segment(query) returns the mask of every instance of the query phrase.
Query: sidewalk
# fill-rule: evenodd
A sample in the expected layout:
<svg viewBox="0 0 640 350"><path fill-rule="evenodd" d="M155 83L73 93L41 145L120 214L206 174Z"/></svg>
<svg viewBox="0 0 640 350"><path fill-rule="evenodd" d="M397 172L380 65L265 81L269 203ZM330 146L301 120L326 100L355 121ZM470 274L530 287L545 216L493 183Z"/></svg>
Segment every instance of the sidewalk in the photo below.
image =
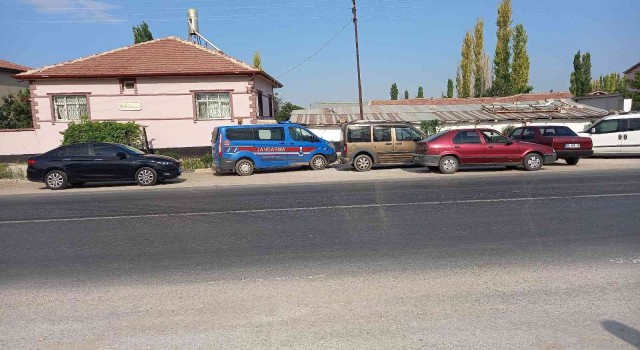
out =
<svg viewBox="0 0 640 350"><path fill-rule="evenodd" d="M315 171L304 168L287 169L272 171L262 171L247 177L241 177L234 174L214 175L210 169L204 169L185 173L178 179L151 187L141 187L134 184L87 184L80 188L70 188L62 192L67 193L154 190L170 188L219 187L255 185L294 184L340 182L355 182L373 180L421 179L435 177L441 178L448 177L452 178L482 176L507 176L516 173L525 173L524 169L507 170L503 167L465 168L453 175L445 175L437 173L431 173L428 169L421 167L380 167L364 173L355 172L347 165L334 164L322 171ZM598 158L581 159L579 164L575 166L568 166L562 160L544 167L539 173L558 172L570 173L575 172L617 170L640 170L640 159L636 158L608 159ZM48 190L43 183L36 183L23 180L0 180L0 195L43 194L55 195L61 192Z"/></svg>

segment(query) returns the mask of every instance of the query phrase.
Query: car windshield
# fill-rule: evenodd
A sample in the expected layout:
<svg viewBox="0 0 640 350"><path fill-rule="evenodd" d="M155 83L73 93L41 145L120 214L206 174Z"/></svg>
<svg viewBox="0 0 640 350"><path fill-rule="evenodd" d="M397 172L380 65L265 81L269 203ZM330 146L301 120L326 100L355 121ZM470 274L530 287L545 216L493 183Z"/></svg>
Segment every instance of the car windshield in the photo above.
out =
<svg viewBox="0 0 640 350"><path fill-rule="evenodd" d="M142 155L146 154L146 153L142 151L131 146L125 145L120 145L119 144L120 148L122 148L127 152L131 154Z"/></svg>

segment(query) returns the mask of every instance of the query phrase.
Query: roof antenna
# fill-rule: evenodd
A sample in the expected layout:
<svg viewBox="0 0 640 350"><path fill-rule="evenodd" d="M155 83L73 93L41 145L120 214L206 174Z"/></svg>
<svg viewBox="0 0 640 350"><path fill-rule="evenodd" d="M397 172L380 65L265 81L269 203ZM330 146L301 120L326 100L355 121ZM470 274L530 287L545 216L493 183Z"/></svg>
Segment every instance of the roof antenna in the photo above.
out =
<svg viewBox="0 0 640 350"><path fill-rule="evenodd" d="M208 47L210 46L216 50L221 51L219 48L212 43L199 33L198 18L196 9L191 8L187 10L188 32L188 40L194 43L196 43L202 46Z"/></svg>

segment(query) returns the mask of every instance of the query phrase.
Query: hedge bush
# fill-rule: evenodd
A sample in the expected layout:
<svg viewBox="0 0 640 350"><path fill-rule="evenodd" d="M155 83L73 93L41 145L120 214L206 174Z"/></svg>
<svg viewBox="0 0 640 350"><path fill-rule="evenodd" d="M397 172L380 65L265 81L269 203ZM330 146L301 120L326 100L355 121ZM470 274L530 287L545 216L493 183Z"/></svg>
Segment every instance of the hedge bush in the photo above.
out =
<svg viewBox="0 0 640 350"><path fill-rule="evenodd" d="M141 126L133 122L122 123L114 122L97 122L89 121L87 117L83 117L80 122L71 122L66 130L62 133L64 137L63 142L64 145L83 142L105 142L118 143L132 146L138 148L144 148L143 132Z"/></svg>

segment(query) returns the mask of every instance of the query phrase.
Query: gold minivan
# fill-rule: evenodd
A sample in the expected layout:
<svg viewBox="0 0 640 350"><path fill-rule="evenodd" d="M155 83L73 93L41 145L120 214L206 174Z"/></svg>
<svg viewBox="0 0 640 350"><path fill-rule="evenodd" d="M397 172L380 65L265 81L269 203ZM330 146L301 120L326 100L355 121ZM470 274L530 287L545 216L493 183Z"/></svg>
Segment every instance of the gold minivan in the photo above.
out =
<svg viewBox="0 0 640 350"><path fill-rule="evenodd" d="M374 164L413 164L413 154L415 150L415 143L427 137L426 135L409 124L393 122L350 122L342 125L342 147L340 159L341 164L351 164L355 170L362 172L370 170Z"/></svg>

